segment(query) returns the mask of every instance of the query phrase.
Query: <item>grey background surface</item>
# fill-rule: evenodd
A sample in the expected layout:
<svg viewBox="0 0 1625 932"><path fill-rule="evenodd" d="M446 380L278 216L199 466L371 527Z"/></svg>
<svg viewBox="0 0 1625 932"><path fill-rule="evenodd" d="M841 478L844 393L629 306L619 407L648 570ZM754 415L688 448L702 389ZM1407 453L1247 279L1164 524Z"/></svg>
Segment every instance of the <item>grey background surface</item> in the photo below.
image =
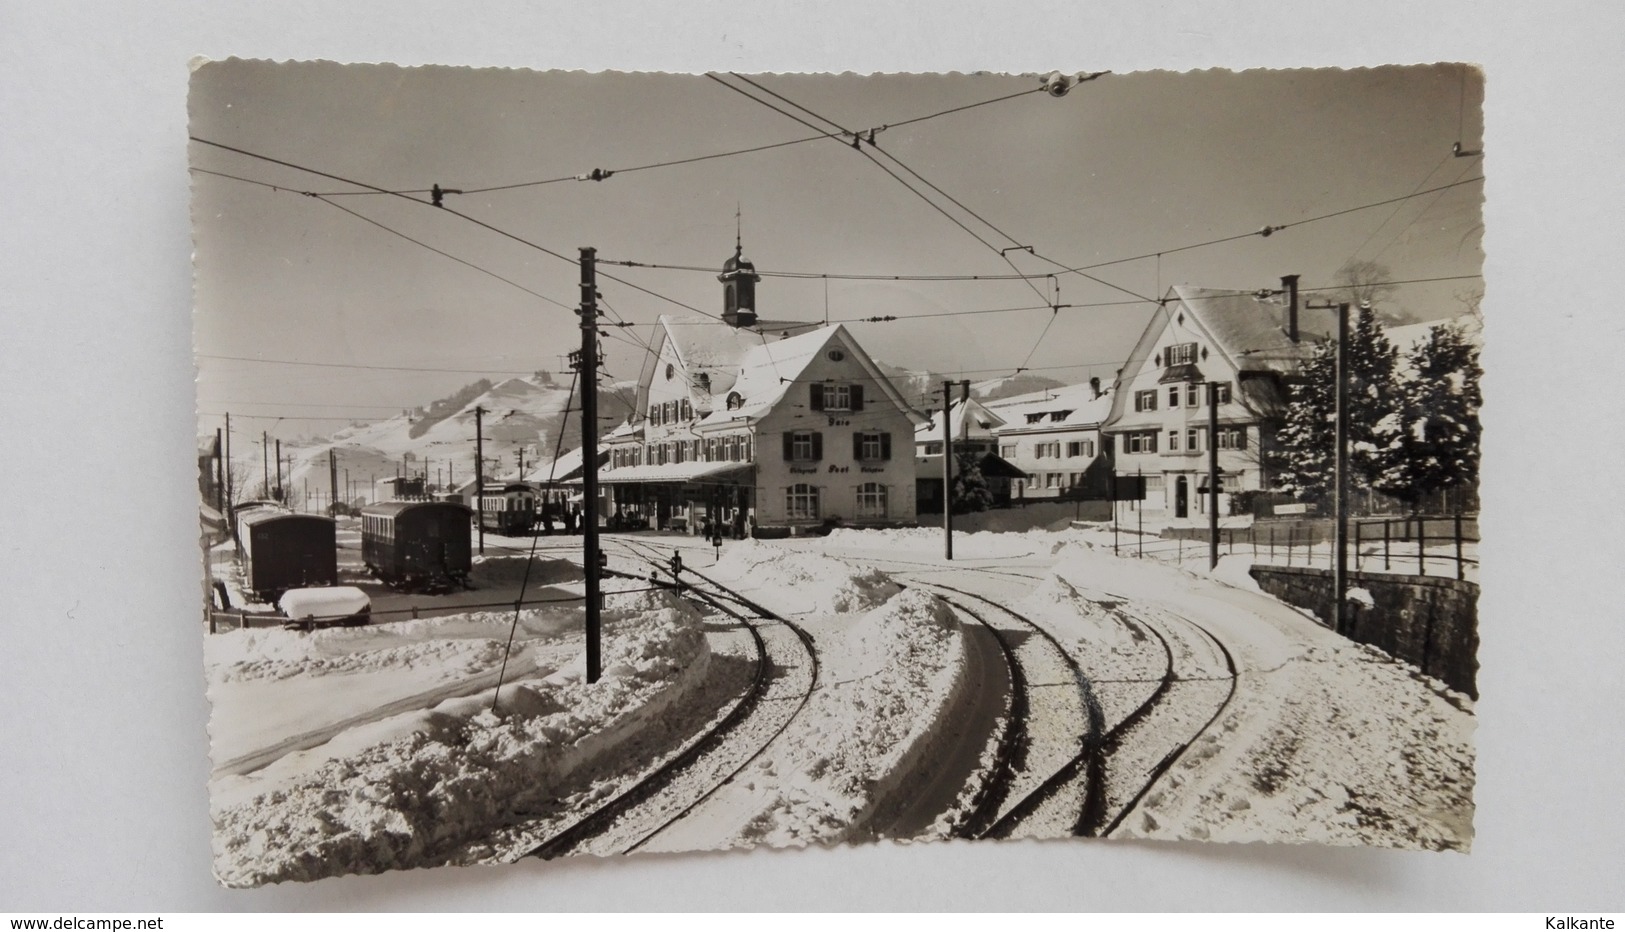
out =
<svg viewBox="0 0 1625 932"><path fill-rule="evenodd" d="M1622 347L1618 286L1622 61L1614 47L1625 13L1611 4L1337 3L956 3L939 12L924 3L689 3L675 9L622 3L276 2L240 6L195 2L37 4L0 1L0 162L4 179L0 305L0 625L5 687L0 729L0 909L60 910L920 908L1620 910L1622 660L1618 603L1621 436L1614 382ZM563 862L405 873L240 892L219 890L209 875L205 704L197 623L188 193L185 148L186 62L195 55L584 69L793 71L1100 70L1337 66L1467 59L1486 67L1486 486L1478 840L1470 856L1317 848L1096 843L949 844Z"/></svg>

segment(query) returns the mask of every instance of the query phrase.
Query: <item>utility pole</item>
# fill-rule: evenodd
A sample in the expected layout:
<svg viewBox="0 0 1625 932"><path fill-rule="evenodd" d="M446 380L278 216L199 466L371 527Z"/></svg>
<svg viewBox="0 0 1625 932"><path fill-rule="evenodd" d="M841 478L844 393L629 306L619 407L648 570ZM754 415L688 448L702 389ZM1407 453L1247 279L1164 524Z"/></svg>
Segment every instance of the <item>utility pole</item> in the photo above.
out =
<svg viewBox="0 0 1625 932"><path fill-rule="evenodd" d="M279 501L285 501L285 496L283 486L282 454L279 437L275 442L277 470L277 478L274 497Z"/></svg>
<svg viewBox="0 0 1625 932"><path fill-rule="evenodd" d="M952 390L953 382L944 380L943 388L944 438L943 461L943 491L945 560L953 560L952 519L952 477L953 461L951 419ZM962 400L968 402L969 392L969 380L962 380L959 384L961 388Z"/></svg>
<svg viewBox="0 0 1625 932"><path fill-rule="evenodd" d="M484 465L483 454L483 443L482 420L484 412L483 407L477 406L475 410L476 422L476 480L474 494L476 502L478 517L477 523L478 529L478 550L480 554L484 555L483 469Z"/></svg>
<svg viewBox="0 0 1625 932"><path fill-rule="evenodd" d="M214 446L215 474L215 502L217 509L224 518L226 514L223 500L224 492L222 464L222 441L221 430L217 428Z"/></svg>
<svg viewBox="0 0 1625 932"><path fill-rule="evenodd" d="M1350 305L1346 302L1338 304L1307 305L1316 309L1335 309L1337 320L1334 455L1334 545L1335 551L1333 567L1334 609L1333 630L1342 634L1346 628L1347 576L1347 525L1349 492L1348 477L1348 419L1349 366L1348 351L1349 334L1348 313Z"/></svg>
<svg viewBox="0 0 1625 932"><path fill-rule="evenodd" d="M1218 382L1208 381L1207 388L1209 413L1208 424L1208 462L1210 554L1210 571L1216 568L1219 558L1219 517L1218 513L1219 491L1218 447Z"/></svg>
<svg viewBox="0 0 1625 932"><path fill-rule="evenodd" d="M262 484L265 494L264 498L271 498L270 491L270 478L268 452L268 432L262 430Z"/></svg>
<svg viewBox="0 0 1625 932"><path fill-rule="evenodd" d="M231 436L230 417L229 412L225 416L225 456L226 512L234 503L234 494L232 486L231 449ZM235 523L230 520L231 516L226 514L227 519L233 530L233 535L235 538Z"/></svg>
<svg viewBox="0 0 1625 932"><path fill-rule="evenodd" d="M335 452L330 446L329 453L330 491L330 498L328 511L332 512L332 504L337 500L336 496L337 488L337 470Z"/></svg>
<svg viewBox="0 0 1625 932"><path fill-rule="evenodd" d="M519 474L518 479L523 482L524 464L524 450L523 446L520 446L517 451L518 467Z"/></svg>
<svg viewBox="0 0 1625 932"><path fill-rule="evenodd" d="M581 247L579 260L581 301L579 312L582 339L579 383L581 387L583 472L583 561L585 576L586 676L588 683L597 683L601 673L601 607L598 521L597 406L597 333L596 250L592 247Z"/></svg>
<svg viewBox="0 0 1625 932"><path fill-rule="evenodd" d="M1348 404L1349 382L1349 346L1348 303L1340 303L1337 307L1336 405L1335 456L1335 545L1336 549L1334 574L1335 608L1335 631L1342 634L1346 628L1347 588L1347 525L1349 501L1348 450L1349 412Z"/></svg>

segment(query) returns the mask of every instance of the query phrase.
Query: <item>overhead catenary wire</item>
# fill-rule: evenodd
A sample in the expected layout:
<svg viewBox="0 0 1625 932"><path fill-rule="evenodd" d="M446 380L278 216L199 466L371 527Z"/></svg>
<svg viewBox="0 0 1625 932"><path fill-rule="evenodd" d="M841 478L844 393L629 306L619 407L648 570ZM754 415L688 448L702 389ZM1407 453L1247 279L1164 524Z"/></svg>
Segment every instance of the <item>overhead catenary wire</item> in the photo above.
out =
<svg viewBox="0 0 1625 932"><path fill-rule="evenodd" d="M749 79L735 73L734 77L812 115L842 131L842 135L852 138L855 150L912 193L984 246L998 255L1011 269L1019 274L1020 270L1008 258L1005 253L891 169L862 148L862 141L858 135L838 124L772 91ZM819 129L804 119L742 89L734 86L713 75L708 75L712 80L737 93L790 119L814 129ZM1021 279L1042 298L1043 294L1031 281Z"/></svg>
<svg viewBox="0 0 1625 932"><path fill-rule="evenodd" d="M595 179L592 172L568 174L540 179L479 187L465 187L449 192L467 196L549 185L570 181L602 180L614 175L621 175L755 153L817 141L825 138L838 137L837 133L821 132L815 135L695 156L672 159L614 169L595 169L600 175ZM896 128L1026 96L1042 91L1043 87L1036 87L885 124L875 129ZM376 195L385 193L430 194L433 188L419 188L387 191L358 191L314 192L322 196Z"/></svg>

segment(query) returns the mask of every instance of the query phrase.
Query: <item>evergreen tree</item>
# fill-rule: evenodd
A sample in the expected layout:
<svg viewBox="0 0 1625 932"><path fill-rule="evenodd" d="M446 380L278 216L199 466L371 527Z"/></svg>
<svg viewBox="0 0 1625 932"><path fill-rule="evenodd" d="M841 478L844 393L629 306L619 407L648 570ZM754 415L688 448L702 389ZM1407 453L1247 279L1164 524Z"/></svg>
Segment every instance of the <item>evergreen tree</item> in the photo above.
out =
<svg viewBox="0 0 1625 932"><path fill-rule="evenodd" d="M1318 345L1312 358L1301 368L1300 381L1292 387L1285 422L1277 436L1278 448L1272 456L1276 487L1293 495L1297 500L1325 505L1332 500L1335 482L1336 372L1337 342L1326 341ZM1349 334L1348 422L1350 490L1372 486L1388 468L1398 424L1392 414L1398 403L1397 352L1384 334L1370 305L1363 306Z"/></svg>
<svg viewBox="0 0 1625 932"><path fill-rule="evenodd" d="M1329 340L1318 343L1312 356L1299 371L1301 380L1292 386L1284 423L1277 435L1278 446L1270 455L1275 486L1300 501L1319 504L1329 501L1333 485L1335 425L1336 343Z"/></svg>
<svg viewBox="0 0 1625 932"><path fill-rule="evenodd" d="M952 511L957 514L987 510L993 503L993 496L980 469L978 454L955 453L955 472L952 494Z"/></svg>
<svg viewBox="0 0 1625 932"><path fill-rule="evenodd" d="M1412 374L1404 382L1395 432L1377 488L1406 502L1414 510L1430 496L1449 489L1475 487L1478 479L1481 431L1478 413L1481 403L1479 352L1459 326L1452 324L1433 327L1426 340L1417 345L1408 357Z"/></svg>

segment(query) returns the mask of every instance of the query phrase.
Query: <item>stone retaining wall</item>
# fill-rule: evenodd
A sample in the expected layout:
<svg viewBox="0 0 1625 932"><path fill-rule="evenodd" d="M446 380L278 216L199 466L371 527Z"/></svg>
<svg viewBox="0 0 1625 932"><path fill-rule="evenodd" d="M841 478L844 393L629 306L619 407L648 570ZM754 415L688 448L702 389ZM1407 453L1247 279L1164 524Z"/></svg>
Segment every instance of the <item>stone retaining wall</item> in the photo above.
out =
<svg viewBox="0 0 1625 932"><path fill-rule="evenodd" d="M1350 639L1373 646L1418 666L1423 672L1476 699L1478 584L1448 578L1350 571L1348 586L1368 590L1375 604L1369 608L1351 601L1344 633ZM1264 591L1284 601L1309 610L1330 626L1333 622L1334 598L1330 569L1254 565L1250 573Z"/></svg>

